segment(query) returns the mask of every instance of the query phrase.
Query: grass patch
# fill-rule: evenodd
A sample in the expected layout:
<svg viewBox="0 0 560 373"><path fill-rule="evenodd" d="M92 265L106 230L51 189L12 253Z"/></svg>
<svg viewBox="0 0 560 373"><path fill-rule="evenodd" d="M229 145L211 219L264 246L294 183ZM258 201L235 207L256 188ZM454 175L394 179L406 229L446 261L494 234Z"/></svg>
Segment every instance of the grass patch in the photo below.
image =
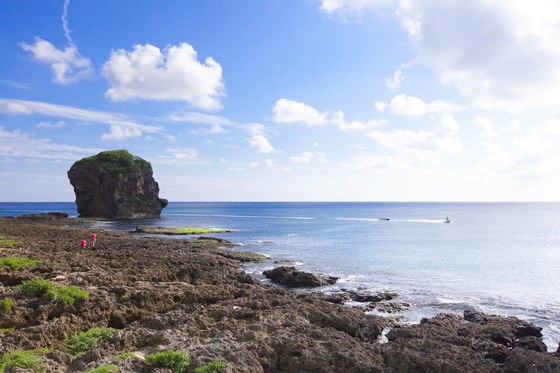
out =
<svg viewBox="0 0 560 373"><path fill-rule="evenodd" d="M190 362L189 355L181 351L167 350L154 354L146 356L145 363L152 365L158 365L163 367L167 367L172 369L173 373L181 373L185 371Z"/></svg>
<svg viewBox="0 0 560 373"><path fill-rule="evenodd" d="M114 357L115 362L116 361L131 357L135 357L134 353L126 352Z"/></svg>
<svg viewBox="0 0 560 373"><path fill-rule="evenodd" d="M0 307L3 311L10 312L15 304L14 302L7 298L5 298L1 301L0 302Z"/></svg>
<svg viewBox="0 0 560 373"><path fill-rule="evenodd" d="M125 293L127 294L122 295L119 299L118 302L121 303L127 302L131 298L131 294Z"/></svg>
<svg viewBox="0 0 560 373"><path fill-rule="evenodd" d="M0 332L2 332L6 334L9 333L13 332L15 329L15 327L10 327L12 328L0 328Z"/></svg>
<svg viewBox="0 0 560 373"><path fill-rule="evenodd" d="M220 359L216 359L211 363L195 368L195 373L218 373L222 367L226 366L225 365Z"/></svg>
<svg viewBox="0 0 560 373"><path fill-rule="evenodd" d="M65 306L72 304L77 300L81 300L89 298L89 294L87 291L83 290L76 286L58 286L51 282L40 277L39 279L27 280L22 282L21 286L24 293L28 295L42 297L56 302L57 303L61 303Z"/></svg>
<svg viewBox="0 0 560 373"><path fill-rule="evenodd" d="M93 373L110 372L114 373L119 372L119 368L117 365L113 364L105 364L92 370L85 371L84 373Z"/></svg>
<svg viewBox="0 0 560 373"><path fill-rule="evenodd" d="M191 235L206 234L219 233L234 232L231 230L221 229L199 228L189 228L167 227L158 227L139 225L136 228L135 233L155 234L178 235Z"/></svg>
<svg viewBox="0 0 560 373"><path fill-rule="evenodd" d="M53 263L53 267L60 267L61 265L62 264L58 262L54 262L56 263Z"/></svg>
<svg viewBox="0 0 560 373"><path fill-rule="evenodd" d="M96 347L99 343L107 340L113 337L113 336L116 331L116 329L104 327L99 328L93 328L81 333L73 335L73 336L63 341L68 349L70 354L77 357L89 351L92 347Z"/></svg>
<svg viewBox="0 0 560 373"><path fill-rule="evenodd" d="M16 245L23 244L23 242L17 242L7 238L3 236L0 236L0 246L8 247L11 248Z"/></svg>
<svg viewBox="0 0 560 373"><path fill-rule="evenodd" d="M41 261L31 260L27 258L21 257L7 257L9 258L4 258L0 259L0 265L4 265L9 266L15 271L19 270L21 267L30 266L28 267L33 267L37 265L42 263Z"/></svg>
<svg viewBox="0 0 560 373"><path fill-rule="evenodd" d="M46 372L46 367L40 355L50 352L50 349L46 347L42 349L28 350L15 350L5 354L0 360L0 371L4 372L6 368L14 368L29 369L41 373Z"/></svg>

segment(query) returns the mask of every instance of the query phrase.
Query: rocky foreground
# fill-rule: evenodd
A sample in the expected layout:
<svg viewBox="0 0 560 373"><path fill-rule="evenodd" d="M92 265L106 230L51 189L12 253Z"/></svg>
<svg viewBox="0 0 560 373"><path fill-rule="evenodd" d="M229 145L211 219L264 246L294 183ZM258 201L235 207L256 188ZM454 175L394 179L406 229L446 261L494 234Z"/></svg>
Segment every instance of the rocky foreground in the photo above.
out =
<svg viewBox="0 0 560 373"><path fill-rule="evenodd" d="M92 370L106 364L117 365L120 372L168 372L172 370L147 364L144 359L147 355L166 350L184 351L191 356L188 372L219 357L225 364L221 372L560 372L560 352L547 353L538 327L513 317L505 318L468 311L462 316L442 314L412 326L394 327L387 335L389 342L381 344L378 340L383 330L391 326L391 319L366 314L362 311L331 302L327 296L297 292L264 284L240 270L242 264L230 250L219 249L224 244L216 240L137 238L126 232L97 231L97 245L92 249L90 238L93 231L80 227L61 226L62 219L43 221L19 219L0 219L0 236L23 243L0 250L0 259L17 256L42 261L34 267L23 267L16 271L7 266L0 266L0 301L7 298L15 303L10 310L0 309L0 329L16 329L0 333L0 358L10 351L50 347L55 348L41 356L48 372L74 372ZM24 294L20 285L23 281L41 277L61 285L75 285L89 292L89 298L67 306L54 300ZM109 327L117 329L112 337L78 357L69 354L64 339L95 327ZM132 356L115 361L113 357L127 352ZM86 249L80 247L81 239L89 239Z"/></svg>

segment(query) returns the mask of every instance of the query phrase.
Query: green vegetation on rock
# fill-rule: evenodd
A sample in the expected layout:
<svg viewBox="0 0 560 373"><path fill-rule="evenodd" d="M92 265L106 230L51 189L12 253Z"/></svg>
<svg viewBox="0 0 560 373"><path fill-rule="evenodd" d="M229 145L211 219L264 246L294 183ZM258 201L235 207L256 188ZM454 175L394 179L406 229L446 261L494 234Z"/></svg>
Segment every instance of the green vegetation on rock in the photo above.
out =
<svg viewBox="0 0 560 373"><path fill-rule="evenodd" d="M3 236L0 236L0 246L2 246L11 248L16 245L21 244L23 243L14 241Z"/></svg>
<svg viewBox="0 0 560 373"><path fill-rule="evenodd" d="M41 297L52 300L57 303L61 303L66 306L73 303L77 300L88 299L90 294L87 291L83 290L76 286L71 285L69 286L58 286L52 282L41 277L39 279L35 279L23 281L21 285L24 293L28 295Z"/></svg>
<svg viewBox="0 0 560 373"><path fill-rule="evenodd" d="M69 353L75 356L79 356L89 351L90 348L95 347L101 342L112 338L117 329L103 327L98 328L93 328L81 333L76 334L69 338L64 341L69 351Z"/></svg>
<svg viewBox="0 0 560 373"><path fill-rule="evenodd" d="M5 298L1 301L0 302L0 308L4 311L5 311L9 312L15 304L14 302L7 298Z"/></svg>
<svg viewBox="0 0 560 373"><path fill-rule="evenodd" d="M7 333L5 334L13 332L15 329L15 327L10 327L12 328L0 328L0 332Z"/></svg>
<svg viewBox="0 0 560 373"><path fill-rule="evenodd" d="M18 368L30 370L34 372L46 372L46 367L40 355L47 353L51 350L46 347L42 349L28 350L16 350L6 353L0 360L0 371L5 372L7 368Z"/></svg>
<svg viewBox="0 0 560 373"><path fill-rule="evenodd" d="M128 150L123 149L121 150L117 150L105 151L93 156L85 158L75 162L70 169L70 172L74 171L86 163L96 161L99 167L109 173L111 177L115 178L121 175L125 177L130 174L137 171L141 171L151 167L151 164L147 161L138 156L134 156L128 152Z"/></svg>
<svg viewBox="0 0 560 373"><path fill-rule="evenodd" d="M221 368L225 366L225 365L220 359L216 359L211 363L195 368L195 373L218 373Z"/></svg>
<svg viewBox="0 0 560 373"><path fill-rule="evenodd" d="M157 234L176 235L187 235L191 234L193 235L198 234L219 233L234 232L231 230L222 229L200 228L189 228L167 227L156 227L150 226L138 225L136 228L135 233Z"/></svg>
<svg viewBox="0 0 560 373"><path fill-rule="evenodd" d="M123 303L129 300L130 300L131 296L132 295L127 293L123 295L118 299L119 303Z"/></svg>
<svg viewBox="0 0 560 373"><path fill-rule="evenodd" d="M15 271L19 270L21 267L28 266L32 267L38 264L40 264L43 262L39 261L31 260L27 258L21 257L10 257L8 258L4 258L0 259L0 265L5 265L9 266Z"/></svg>
<svg viewBox="0 0 560 373"><path fill-rule="evenodd" d="M131 357L135 357L136 356L132 353L130 352L126 352L114 357L115 362L116 361Z"/></svg>
<svg viewBox="0 0 560 373"><path fill-rule="evenodd" d="M119 368L117 365L113 364L105 364L92 370L85 371L84 373L94 373L109 372L114 373L119 372Z"/></svg>
<svg viewBox="0 0 560 373"><path fill-rule="evenodd" d="M168 350L166 351L158 352L158 353L146 356L145 363L152 365L158 365L164 367L168 367L172 369L174 373L181 373L185 371L190 362L189 355L181 351Z"/></svg>

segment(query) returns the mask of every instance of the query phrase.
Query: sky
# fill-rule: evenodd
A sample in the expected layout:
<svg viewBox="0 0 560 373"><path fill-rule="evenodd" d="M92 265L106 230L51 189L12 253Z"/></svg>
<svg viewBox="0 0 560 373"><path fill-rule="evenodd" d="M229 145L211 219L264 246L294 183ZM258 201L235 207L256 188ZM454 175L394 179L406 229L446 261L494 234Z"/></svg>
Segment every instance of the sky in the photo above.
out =
<svg viewBox="0 0 560 373"><path fill-rule="evenodd" d="M75 201L75 196L66 174L73 162L105 150L126 149L150 162L162 197L173 201L560 201L560 4L557 0L300 0L100 0L0 0L0 201Z"/></svg>

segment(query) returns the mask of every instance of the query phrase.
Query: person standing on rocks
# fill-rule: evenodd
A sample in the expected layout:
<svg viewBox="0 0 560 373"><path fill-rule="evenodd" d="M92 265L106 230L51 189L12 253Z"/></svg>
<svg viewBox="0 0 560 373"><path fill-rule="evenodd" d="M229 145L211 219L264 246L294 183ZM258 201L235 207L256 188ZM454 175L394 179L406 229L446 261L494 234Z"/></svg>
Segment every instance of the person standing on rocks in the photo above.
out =
<svg viewBox="0 0 560 373"><path fill-rule="evenodd" d="M84 248L86 247L86 240L81 240L81 247Z"/></svg>
<svg viewBox="0 0 560 373"><path fill-rule="evenodd" d="M92 240L92 247L95 247L96 239L96 233L93 233L91 238Z"/></svg>

